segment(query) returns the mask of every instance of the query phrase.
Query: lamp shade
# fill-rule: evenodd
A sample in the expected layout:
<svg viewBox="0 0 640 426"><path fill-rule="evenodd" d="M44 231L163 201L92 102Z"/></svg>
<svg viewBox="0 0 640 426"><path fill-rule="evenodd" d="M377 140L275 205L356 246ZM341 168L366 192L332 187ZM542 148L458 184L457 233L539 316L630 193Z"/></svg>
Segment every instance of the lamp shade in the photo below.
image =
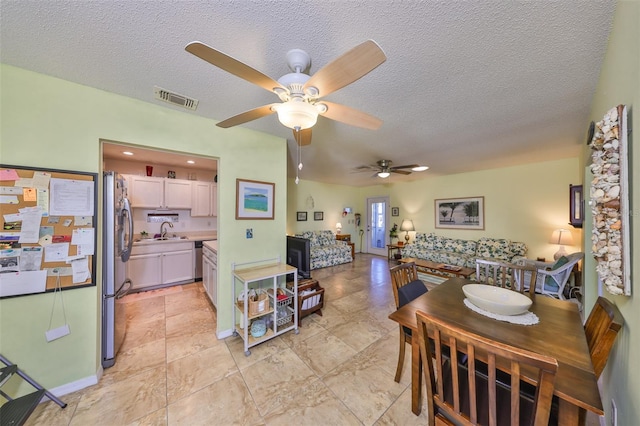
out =
<svg viewBox="0 0 640 426"><path fill-rule="evenodd" d="M412 221L413 220L404 219L401 224L400 230L403 231L415 231L414 225Z"/></svg>
<svg viewBox="0 0 640 426"><path fill-rule="evenodd" d="M293 99L291 100L280 104L275 107L280 122L285 126L293 129L298 128L301 130L309 128L316 124L318 114L318 110L312 105L302 100Z"/></svg>
<svg viewBox="0 0 640 426"><path fill-rule="evenodd" d="M336 229L338 234L339 234L342 228L342 224L339 222L337 223L336 224Z"/></svg>
<svg viewBox="0 0 640 426"><path fill-rule="evenodd" d="M573 245L573 239L570 231L566 229L558 229L553 231L552 235L549 242L552 244L565 245Z"/></svg>

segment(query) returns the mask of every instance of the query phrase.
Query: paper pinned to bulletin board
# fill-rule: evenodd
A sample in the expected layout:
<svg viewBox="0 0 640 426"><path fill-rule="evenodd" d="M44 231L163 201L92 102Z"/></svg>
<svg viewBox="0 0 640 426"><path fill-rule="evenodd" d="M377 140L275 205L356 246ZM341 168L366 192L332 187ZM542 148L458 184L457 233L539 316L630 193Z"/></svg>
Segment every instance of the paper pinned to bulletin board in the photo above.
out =
<svg viewBox="0 0 640 426"><path fill-rule="evenodd" d="M57 276L63 290L96 285L96 236L97 174L90 173L5 165L0 165L0 206L2 213L0 220L0 297L19 296L55 290Z"/></svg>

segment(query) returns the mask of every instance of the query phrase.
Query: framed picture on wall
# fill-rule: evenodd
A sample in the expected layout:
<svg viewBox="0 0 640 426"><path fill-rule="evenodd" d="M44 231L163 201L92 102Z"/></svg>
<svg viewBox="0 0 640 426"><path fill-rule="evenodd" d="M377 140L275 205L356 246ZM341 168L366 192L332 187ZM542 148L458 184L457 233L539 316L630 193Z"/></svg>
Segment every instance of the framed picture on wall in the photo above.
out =
<svg viewBox="0 0 640 426"><path fill-rule="evenodd" d="M297 214L297 221L307 221L307 212L305 211L298 211Z"/></svg>
<svg viewBox="0 0 640 426"><path fill-rule="evenodd" d="M323 219L323 212L314 212L314 220L317 221L322 221Z"/></svg>
<svg viewBox="0 0 640 426"><path fill-rule="evenodd" d="M391 210L391 216L399 216L399 208L397 207L392 207Z"/></svg>
<svg viewBox="0 0 640 426"><path fill-rule="evenodd" d="M274 219L274 200L275 184L273 183L248 180L236 179L236 220L242 220L259 219L270 220Z"/></svg>
<svg viewBox="0 0 640 426"><path fill-rule="evenodd" d="M484 197L478 197L459 198L443 199L435 199L435 228L462 229L469 229L484 230Z"/></svg>

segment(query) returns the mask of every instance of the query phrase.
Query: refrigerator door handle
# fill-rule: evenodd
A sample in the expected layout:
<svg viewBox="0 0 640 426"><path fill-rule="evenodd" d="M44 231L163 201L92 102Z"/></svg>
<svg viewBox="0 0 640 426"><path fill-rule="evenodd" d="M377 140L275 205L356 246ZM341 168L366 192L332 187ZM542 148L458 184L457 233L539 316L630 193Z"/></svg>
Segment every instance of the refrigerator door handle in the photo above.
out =
<svg viewBox="0 0 640 426"><path fill-rule="evenodd" d="M122 216L127 216L129 227L127 246L128 247L124 248L125 242L125 234L124 230L121 234L121 239L120 243L122 248L121 256L122 262L127 262L130 256L132 248L134 236L133 219L130 205L129 200L125 197L123 200Z"/></svg>
<svg viewBox="0 0 640 426"><path fill-rule="evenodd" d="M120 288L116 291L115 295L115 299L120 299L128 294L131 289L132 285L132 281L130 279L126 279Z"/></svg>

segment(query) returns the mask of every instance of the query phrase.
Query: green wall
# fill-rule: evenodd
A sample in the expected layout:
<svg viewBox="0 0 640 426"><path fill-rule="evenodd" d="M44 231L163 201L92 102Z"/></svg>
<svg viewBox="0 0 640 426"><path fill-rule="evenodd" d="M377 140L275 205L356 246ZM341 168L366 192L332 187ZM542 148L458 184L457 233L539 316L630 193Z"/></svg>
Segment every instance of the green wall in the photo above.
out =
<svg viewBox="0 0 640 426"><path fill-rule="evenodd" d="M599 82L594 97L589 121L599 121L608 110L620 104L624 104L632 111L630 127L635 130L629 137L631 156L630 176L631 214L631 248L632 297L614 296L603 290L603 295L614 302L619 308L625 320L625 325L619 334L602 377L602 398L608 425L611 417L611 399L615 400L618 413L618 425L628 425L637 424L640 417L640 371L636 363L640 358L640 304L638 276L640 272L640 226L638 222L640 207L640 141L638 130L640 126L640 31L640 1L620 1L617 5L605 60L601 70ZM598 288L594 262L587 250L590 261L586 263L585 282L587 299L586 309L590 310L598 295ZM585 235L590 235L592 228L590 224L585 228ZM585 146L584 158L590 155L589 149ZM584 244L590 250L590 240ZM589 124L585 122L585 130Z"/></svg>
<svg viewBox="0 0 640 426"><path fill-rule="evenodd" d="M441 235L464 239L477 239L484 236L505 238L526 243L529 249L528 258L545 257L551 260L558 247L548 242L553 230L561 227L571 229L575 246L566 248L568 252L581 251L582 230L569 227L569 185L582 183L582 171L578 157L519 166L437 177L428 177L428 170L424 179L403 183L392 183L359 188L302 181L297 186L290 181L288 205L289 209L287 230L295 232L318 229L335 229L335 224L343 206L350 206L364 215L366 211L366 197L389 196L391 206L400 208L400 217L389 219L399 224L405 218L413 220L416 230L420 232L435 232ZM483 196L485 205L485 230L468 230L434 229L434 199ZM316 209L321 210L325 209L323 227L316 222L296 222L295 210L306 210L305 201L310 193L314 198ZM342 222L344 233L352 233L352 239L359 247L359 238L353 238L357 233L354 225Z"/></svg>
<svg viewBox="0 0 640 426"><path fill-rule="evenodd" d="M158 105L139 101L1 64L0 99L2 118L0 133L0 162L7 164L102 173L100 140L104 139L219 158L219 206L218 227L219 249L219 282L218 333L232 329L231 303L225 304L225 300L231 300L231 264L284 255L286 214L286 140L246 129L220 129L215 126L215 121ZM94 377L100 370L100 285L102 272L100 264L97 271L98 286L64 292L71 334L48 344L44 337L53 300L51 294L34 295L0 300L0 353L20 365L30 375L46 387L53 388ZM275 182L275 220L235 221L235 193L236 178ZM245 239L245 228L253 228L253 239ZM98 225L102 224L101 205L100 201ZM97 256L102 255L99 240Z"/></svg>

